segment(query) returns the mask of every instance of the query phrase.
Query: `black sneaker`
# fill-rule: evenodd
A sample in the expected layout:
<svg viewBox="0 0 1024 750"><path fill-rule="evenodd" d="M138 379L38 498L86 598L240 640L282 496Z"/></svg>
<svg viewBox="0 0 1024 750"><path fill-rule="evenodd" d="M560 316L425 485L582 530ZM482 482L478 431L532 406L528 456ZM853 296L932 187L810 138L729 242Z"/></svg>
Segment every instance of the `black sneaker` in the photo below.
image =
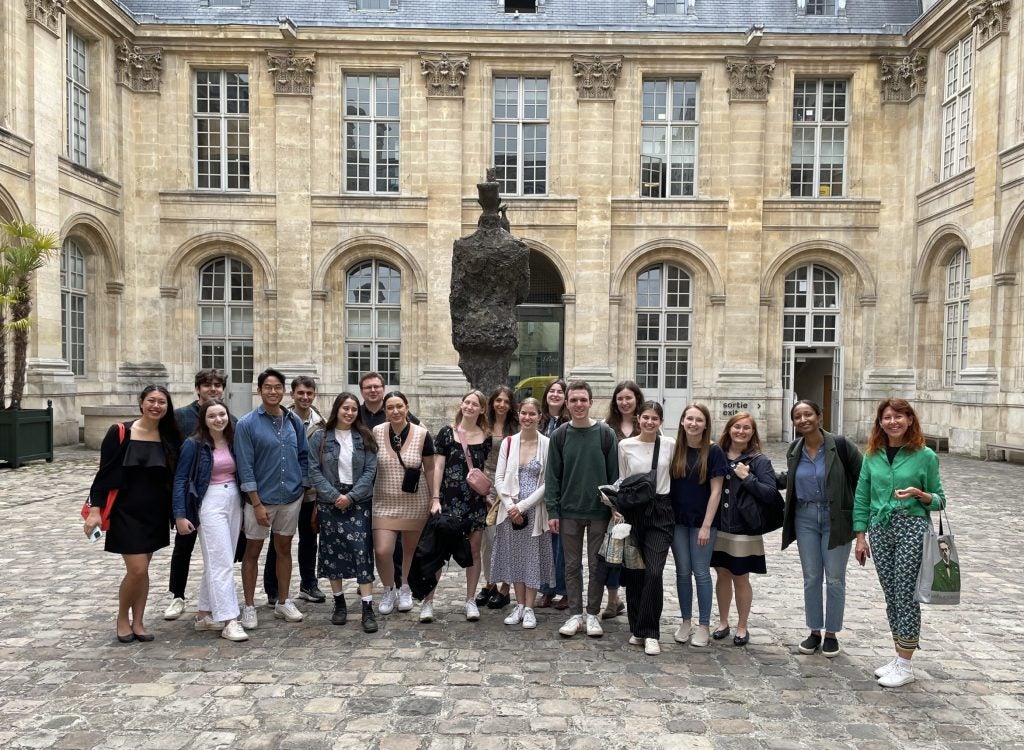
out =
<svg viewBox="0 0 1024 750"><path fill-rule="evenodd" d="M362 615L361 622L364 632L371 633L378 631L378 626L374 614L372 602L362 601Z"/></svg>
<svg viewBox="0 0 1024 750"><path fill-rule="evenodd" d="M331 618L332 624L339 625L344 625L347 621L347 605L343 592L333 596L334 602L334 611Z"/></svg>
<svg viewBox="0 0 1024 750"><path fill-rule="evenodd" d="M799 644L798 648L801 653L810 655L816 653L822 642L822 635L811 633L806 639Z"/></svg>
<svg viewBox="0 0 1024 750"><path fill-rule="evenodd" d="M313 586L300 588L299 598L316 603L321 603L325 602L326 598L323 592L318 587L314 582Z"/></svg>
<svg viewBox="0 0 1024 750"><path fill-rule="evenodd" d="M821 649L823 656L830 658L840 655L840 646L836 637L832 636L826 636L823 640Z"/></svg>

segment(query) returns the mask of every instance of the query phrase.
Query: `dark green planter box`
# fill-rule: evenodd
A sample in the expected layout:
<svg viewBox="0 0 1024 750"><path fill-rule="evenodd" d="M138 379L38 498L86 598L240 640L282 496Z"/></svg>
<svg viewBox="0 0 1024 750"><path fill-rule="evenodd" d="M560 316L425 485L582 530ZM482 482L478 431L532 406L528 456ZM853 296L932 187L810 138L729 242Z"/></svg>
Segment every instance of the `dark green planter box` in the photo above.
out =
<svg viewBox="0 0 1024 750"><path fill-rule="evenodd" d="M17 468L27 461L45 459L48 463L53 461L53 420L52 401L47 400L47 409L38 409L0 410L0 462L5 462L12 468Z"/></svg>

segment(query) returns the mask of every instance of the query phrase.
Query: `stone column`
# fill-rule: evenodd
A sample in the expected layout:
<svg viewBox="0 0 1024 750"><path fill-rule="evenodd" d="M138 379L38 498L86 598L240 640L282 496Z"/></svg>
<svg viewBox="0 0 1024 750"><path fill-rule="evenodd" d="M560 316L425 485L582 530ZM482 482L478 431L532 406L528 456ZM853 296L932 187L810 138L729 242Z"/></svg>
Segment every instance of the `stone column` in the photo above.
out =
<svg viewBox="0 0 1024 750"><path fill-rule="evenodd" d="M446 410L453 394L460 394L468 385L458 363L458 355L451 340L451 316L449 306L453 242L463 234L462 218L463 134L464 83L470 66L468 55L441 53L436 55L420 55L421 71L424 78L426 100L425 109L427 220L425 262L427 293L425 300L416 300L415 314L423 324L417 328L422 334L417 341L420 372L410 374L418 385L424 412Z"/></svg>
<svg viewBox="0 0 1024 750"><path fill-rule="evenodd" d="M610 190L613 183L613 167L608 155L613 152L615 87L622 68L621 56L573 56L572 68L577 84L578 106L578 145L576 170L578 191L575 273L575 347L570 360L568 348L566 353L567 379L585 379L597 390L610 389L614 382L614 371L610 364L618 359L619 353L608 349L611 341L609 288L612 223ZM567 321L571 310L567 304Z"/></svg>
<svg viewBox="0 0 1024 750"><path fill-rule="evenodd" d="M64 87L54 84L54 74L62 69L63 42L60 33L63 27L64 3L31 0L25 3L28 24L25 31L27 43L26 69L21 73L29 83L27 90L32 98L30 128L32 147L30 169L32 176L30 186L31 204L21 207L24 218L46 232L59 232L61 224L59 181L59 158L63 150L63 128L53 126L63 121L62 99ZM23 408L45 408L47 399L53 400L54 420L54 442L59 445L78 441L77 416L74 412L74 376L61 353L60 262L58 253L35 274L33 284L33 325L29 340L26 390ZM13 362L9 359L8 372L10 386ZM15 22L13 4L10 21Z"/></svg>
<svg viewBox="0 0 1024 750"><path fill-rule="evenodd" d="M312 304L311 188L312 160L311 109L316 60L312 53L298 53L293 50L267 50L266 61L270 82L274 87L275 158L273 191L276 196L276 265L278 284L276 320L269 332L275 341L272 347L274 365L290 379L298 375L316 376L319 353L313 351Z"/></svg>

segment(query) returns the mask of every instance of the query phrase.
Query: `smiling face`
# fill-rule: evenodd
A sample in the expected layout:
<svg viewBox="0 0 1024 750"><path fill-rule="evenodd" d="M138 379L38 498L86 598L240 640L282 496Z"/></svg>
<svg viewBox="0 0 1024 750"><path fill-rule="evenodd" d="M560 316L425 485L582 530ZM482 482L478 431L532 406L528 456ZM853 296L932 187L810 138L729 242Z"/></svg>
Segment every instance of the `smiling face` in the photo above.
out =
<svg viewBox="0 0 1024 750"><path fill-rule="evenodd" d="M384 383L380 378L370 377L363 381L360 388L364 403L371 412L377 412L380 408L381 401L384 395Z"/></svg>
<svg viewBox="0 0 1024 750"><path fill-rule="evenodd" d="M688 438L700 438L707 428L707 421L702 411L695 407L690 407L684 413L681 419L680 427Z"/></svg>
<svg viewBox="0 0 1024 750"><path fill-rule="evenodd" d="M484 405L475 393L468 393L462 400L460 406L460 410L462 417L462 423L472 425L476 423L479 416L484 409Z"/></svg>
<svg viewBox="0 0 1024 750"><path fill-rule="evenodd" d="M569 411L574 422L585 421L588 417L592 402L590 395L585 389L576 389L569 392L567 401Z"/></svg>
<svg viewBox="0 0 1024 750"><path fill-rule="evenodd" d="M637 407L636 395L629 388L625 388L617 394L615 398L618 409L623 418L630 418L635 411Z"/></svg>
<svg viewBox="0 0 1024 750"><path fill-rule="evenodd" d="M662 423L662 419L655 409L646 409L639 415L639 424L642 437L656 435L661 427Z"/></svg>
<svg viewBox="0 0 1024 750"><path fill-rule="evenodd" d="M166 415L168 410L168 401L165 395L157 389L148 393L143 399L140 404L140 412L154 421L158 421Z"/></svg>
<svg viewBox="0 0 1024 750"><path fill-rule="evenodd" d="M733 449L741 452L747 448L755 430L750 419L744 418L735 421L729 430L729 434Z"/></svg>
<svg viewBox="0 0 1024 750"><path fill-rule="evenodd" d="M311 407L316 397L316 390L306 385L299 385L290 393L294 403L304 412L308 411Z"/></svg>
<svg viewBox="0 0 1024 750"><path fill-rule="evenodd" d="M511 407L511 403L507 394L503 391L500 391L494 398L492 402L492 407L496 415L503 416L507 415Z"/></svg>
<svg viewBox="0 0 1024 750"><path fill-rule="evenodd" d="M791 414L792 420L794 427L798 433L805 436L820 429L820 417L809 404L801 403L793 407Z"/></svg>
<svg viewBox="0 0 1024 750"><path fill-rule="evenodd" d="M565 391L560 383L556 383L551 385L546 397L546 404L550 414L557 415L565 402Z"/></svg>
<svg viewBox="0 0 1024 750"><path fill-rule="evenodd" d="M207 408L204 421L207 427L212 435L222 434L229 422L229 418L227 410L223 405L215 404Z"/></svg>
<svg viewBox="0 0 1024 750"><path fill-rule="evenodd" d="M406 421L408 412L408 406L400 397L394 396L390 396L384 404L385 413L388 420L392 425L403 426Z"/></svg>
<svg viewBox="0 0 1024 750"><path fill-rule="evenodd" d="M528 429L536 428L540 417L538 410L533 404L525 404L520 408L518 413L520 427Z"/></svg>
<svg viewBox="0 0 1024 750"><path fill-rule="evenodd" d="M891 446L895 446L902 445L905 439L908 430L913 422L913 418L890 407L886 407L879 421L880 426L886 435Z"/></svg>
<svg viewBox="0 0 1024 750"><path fill-rule="evenodd" d="M339 406L337 413L337 428L346 430L351 428L359 413L359 406L354 398L346 398Z"/></svg>
<svg viewBox="0 0 1024 750"><path fill-rule="evenodd" d="M264 407L268 409L276 409L280 404L283 399L285 389L284 385L276 376L268 375L260 388L260 394Z"/></svg>

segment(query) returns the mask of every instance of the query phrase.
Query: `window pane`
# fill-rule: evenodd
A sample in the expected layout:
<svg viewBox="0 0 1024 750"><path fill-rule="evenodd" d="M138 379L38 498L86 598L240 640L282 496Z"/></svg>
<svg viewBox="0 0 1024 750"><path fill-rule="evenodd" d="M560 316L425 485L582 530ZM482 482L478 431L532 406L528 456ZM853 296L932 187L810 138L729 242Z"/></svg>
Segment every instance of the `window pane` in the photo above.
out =
<svg viewBox="0 0 1024 750"><path fill-rule="evenodd" d="M547 78L526 77L520 78L496 77L493 81L492 156L501 192L516 195L542 195L547 193L548 143L549 82Z"/></svg>
<svg viewBox="0 0 1024 750"><path fill-rule="evenodd" d="M368 309L350 309L347 314L347 330L346 334L347 338L371 339L372 335L372 311Z"/></svg>
<svg viewBox="0 0 1024 750"><path fill-rule="evenodd" d="M636 357L636 379L638 384L642 389L655 388L659 387L659 371L658 358L659 350L655 347L638 347Z"/></svg>

